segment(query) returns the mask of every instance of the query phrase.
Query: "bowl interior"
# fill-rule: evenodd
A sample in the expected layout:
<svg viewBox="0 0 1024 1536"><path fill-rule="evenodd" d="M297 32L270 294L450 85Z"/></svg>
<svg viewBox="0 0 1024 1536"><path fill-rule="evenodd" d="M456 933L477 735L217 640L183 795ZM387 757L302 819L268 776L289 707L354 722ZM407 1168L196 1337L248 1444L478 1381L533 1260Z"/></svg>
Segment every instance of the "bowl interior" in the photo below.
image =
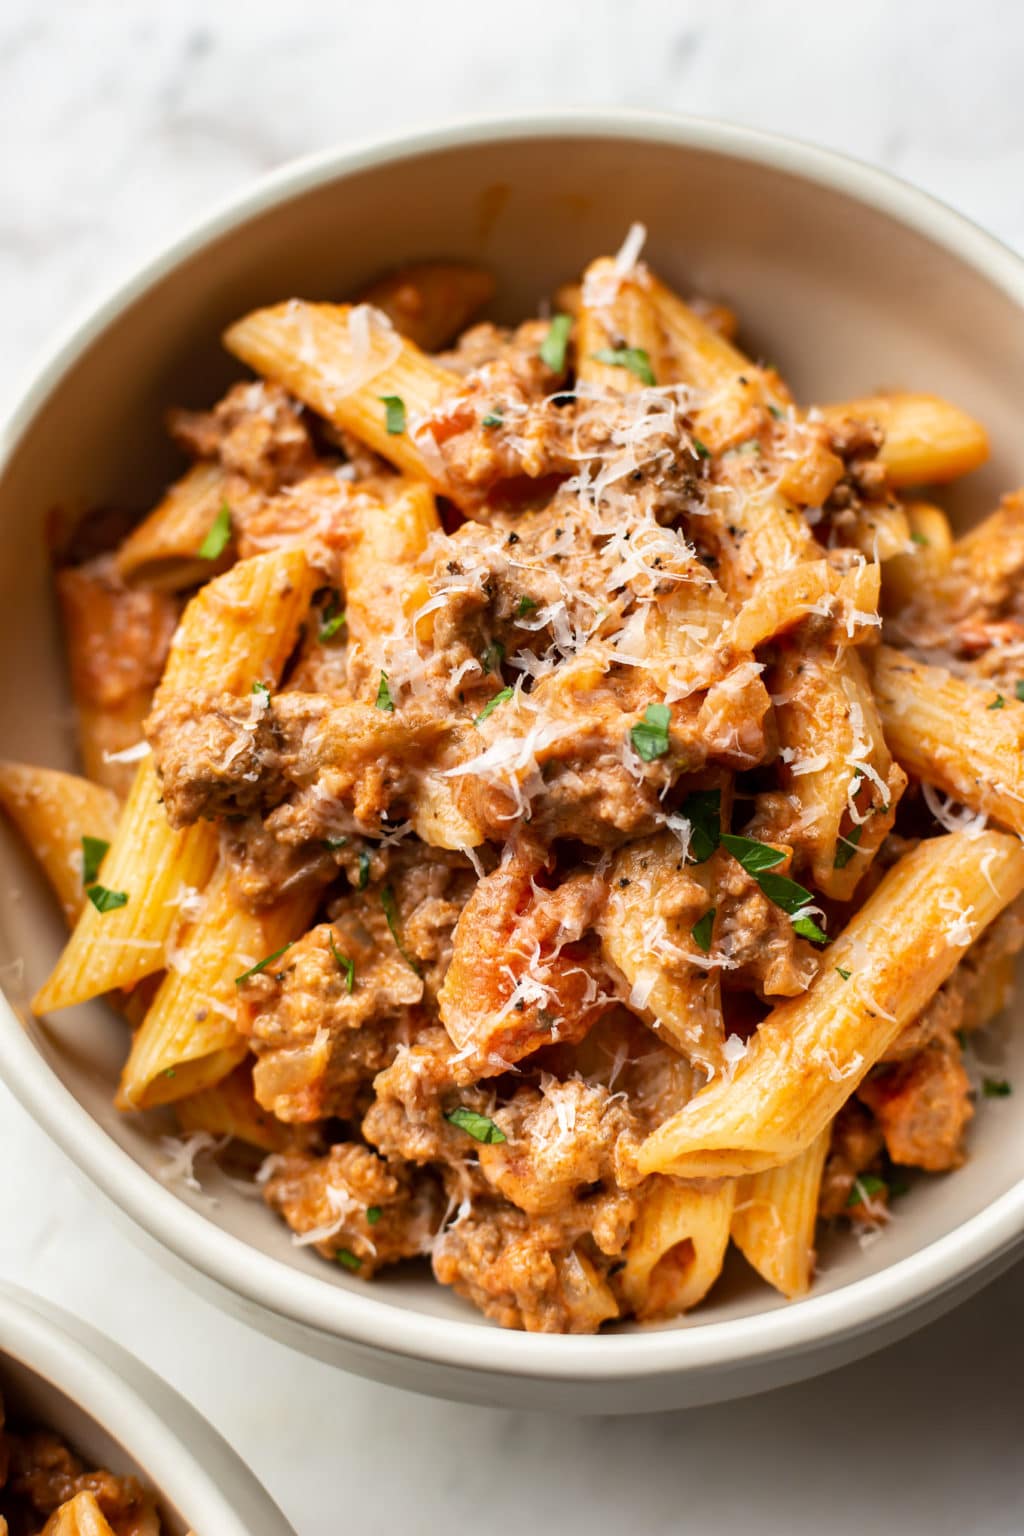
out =
<svg viewBox="0 0 1024 1536"><path fill-rule="evenodd" d="M666 141L637 128L603 136L562 132L440 147L303 184L218 231L137 290L63 372L55 371L47 395L14 444L0 482L0 646L9 664L0 670L0 740L3 755L67 768L74 765L69 706L44 554L43 527L48 511L108 502L147 508L178 464L159 426L165 406L211 402L237 370L218 348L221 326L254 304L288 297L341 298L378 271L405 259L442 255L486 262L498 276L497 317L524 316L595 254L614 251L634 218L647 224L649 261L684 290L723 298L739 310L747 350L778 365L801 400L832 399L887 383L946 393L987 423L993 439L993 459L947 500L959 523L976 518L1024 476L1017 403L1024 392L1024 308L1007 290L922 231L840 189L807 179L787 164L749 160L720 147ZM63 938L62 920L9 829L0 826L0 977L34 1046L99 1129L154 1174L164 1162L150 1125L118 1116L110 1101L127 1042L122 1022L100 1004L70 1011L41 1026L29 1018L26 999L48 973ZM971 1134L971 1161L952 1177L920 1181L883 1237L866 1247L849 1237L825 1242L818 1292L854 1282L946 1235L1024 1177L1024 1147L1004 1101L982 1101ZM217 1204L176 1189L205 1219L337 1291L342 1332L344 1292L360 1284L292 1244L282 1224L221 1180L212 1179ZM680 1326L689 1328L785 1306L735 1259L712 1299ZM430 1315L490 1326L422 1273L411 1271L375 1282L379 1299ZM1024 1077L1024 1030L1013 1044L1008 1028L989 1047L1001 1075Z"/></svg>
<svg viewBox="0 0 1024 1536"><path fill-rule="evenodd" d="M55 1382L20 1359L0 1350L0 1381L8 1425L53 1430L82 1458L88 1468L103 1468L122 1476L133 1475L147 1488L156 1488L152 1472L135 1459L122 1442L62 1390ZM166 1536L186 1536L188 1521L161 1496L158 1502Z"/></svg>

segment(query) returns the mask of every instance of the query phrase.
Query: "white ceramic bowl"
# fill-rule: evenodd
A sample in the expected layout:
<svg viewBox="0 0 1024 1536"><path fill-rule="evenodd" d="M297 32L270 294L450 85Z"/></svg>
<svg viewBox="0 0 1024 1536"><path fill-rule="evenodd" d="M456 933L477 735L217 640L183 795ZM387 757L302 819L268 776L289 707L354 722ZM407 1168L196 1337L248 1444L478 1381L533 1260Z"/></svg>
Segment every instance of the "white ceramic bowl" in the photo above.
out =
<svg viewBox="0 0 1024 1536"><path fill-rule="evenodd" d="M164 1382L109 1339L50 1304L7 1285L0 1285L0 1385L9 1421L23 1420L59 1433L88 1464L135 1477L156 1493L166 1536L183 1536L191 1530L202 1536L295 1536L292 1528L245 1465L208 1423Z"/></svg>
<svg viewBox="0 0 1024 1536"><path fill-rule="evenodd" d="M396 260L437 255L487 261L499 277L498 315L520 316L594 254L615 249L633 218L648 224L650 260L670 278L738 305L748 346L778 365L805 399L834 397L887 382L945 391L988 424L995 444L991 464L957 492L960 515L972 516L1024 477L1018 402L1024 397L1024 266L1011 252L935 201L878 172L809 147L722 125L646 116L607 114L465 125L401 141L331 154L287 168L194 229L121 287L55 350L28 387L6 432L0 494L0 730L4 753L56 765L71 763L67 706L41 533L47 508L117 500L145 506L174 466L159 423L165 405L212 401L235 370L217 346L220 327L252 305L289 296L340 296ZM787 1306L735 1263L707 1306L674 1326L582 1338L502 1334L423 1274L387 1275L368 1287L291 1244L285 1226L223 1184L215 1207L153 1177L161 1156L139 1124L119 1118L109 1101L125 1045L123 1025L99 1005L34 1024L24 996L48 972L62 939L60 918L15 846L3 847L3 892L0 961L24 957L25 985L8 985L11 1006L0 1011L0 1069L16 1095L98 1187L224 1305L308 1353L391 1383L476 1401L600 1411L647 1410L737 1395L810 1374L879 1346L933 1316L1006 1263L1024 1231L1024 1149L1012 1101L981 1104L965 1169L916 1188L883 1238L865 1250L852 1239L828 1244L812 1297ZM1017 1074L1024 1080L1024 1036L1016 1044Z"/></svg>

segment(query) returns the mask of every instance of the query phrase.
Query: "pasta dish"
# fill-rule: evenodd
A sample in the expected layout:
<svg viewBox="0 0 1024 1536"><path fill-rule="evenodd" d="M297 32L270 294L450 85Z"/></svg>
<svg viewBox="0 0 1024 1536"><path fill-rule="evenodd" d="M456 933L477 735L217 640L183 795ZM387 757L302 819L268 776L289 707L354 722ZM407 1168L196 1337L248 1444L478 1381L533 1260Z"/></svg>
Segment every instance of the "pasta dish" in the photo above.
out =
<svg viewBox="0 0 1024 1536"><path fill-rule="evenodd" d="M3 1401L0 1397L0 1536L159 1536L163 1528L152 1497L133 1477L122 1477L105 1470L89 1469L58 1435L45 1428L10 1428L5 1422Z"/></svg>
<svg viewBox="0 0 1024 1536"><path fill-rule="evenodd" d="M986 432L959 407L930 394L891 391L837 404L800 406L776 370L740 352L732 310L705 298L685 301L646 266L636 225L615 257L600 257L516 327L471 321L493 293L486 271L439 262L403 267L344 304L292 300L248 313L225 332L226 349L252 372L209 409L173 409L168 428L190 465L141 521L104 509L51 537L85 776L11 763L0 768L0 799L54 884L72 932L33 1006L40 1016L104 995L127 1021L118 1107L176 1123L177 1146L236 1152L294 1237L358 1282L397 1262L429 1256L435 1277L504 1327L581 1334L618 1319L672 1319L702 1301L721 1272L730 1241L763 1280L791 1299L811 1286L819 1221L880 1231L909 1178L958 1166L976 1100L1010 1094L999 1073L982 1078L969 1038L1005 1006L1024 930L1024 492L957 539L934 491L987 457Z"/></svg>

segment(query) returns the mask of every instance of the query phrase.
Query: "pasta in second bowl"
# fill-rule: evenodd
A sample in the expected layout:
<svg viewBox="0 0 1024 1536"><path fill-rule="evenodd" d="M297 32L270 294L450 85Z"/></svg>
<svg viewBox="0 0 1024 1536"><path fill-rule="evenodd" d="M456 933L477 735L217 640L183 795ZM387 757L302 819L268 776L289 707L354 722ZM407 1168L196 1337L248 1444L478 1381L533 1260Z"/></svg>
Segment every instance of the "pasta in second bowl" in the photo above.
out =
<svg viewBox="0 0 1024 1536"><path fill-rule="evenodd" d="M303 173L151 284L94 344L116 392L120 349L138 384L116 453L94 403L85 410L79 484L40 476L29 427L9 471L51 515L83 760L92 782L26 766L68 762L25 729L0 777L0 798L37 852L75 929L56 970L28 961L47 1048L89 1081L74 1093L167 1187L128 1196L138 1169L90 1169L134 1216L210 1276L264 1306L291 1341L387 1378L469 1396L649 1407L753 1388L813 1368L797 1348L834 1359L903 1306L917 1319L1009 1249L1017 1232L1006 1045L991 1029L965 1068L966 1038L1001 1012L1022 937L1014 584L1019 512L1013 496L966 540L955 535L1019 469L1002 457L1008 367L986 323L1022 324L989 242L886 182L786 146L740 155L725 129L604 134L509 132L382 157L379 167ZM365 1282L381 1265L427 1253L439 1278L497 1322L539 1334L616 1330L597 1339L500 1338L412 1271ZM136 484L134 434L153 445L151 411L187 402L170 423L194 464ZM93 1013L84 1052L60 1010L115 992L136 1035L124 1070L125 1026ZM750 1271L792 1299L810 1290L818 1207L855 1233L827 1235L811 1298L774 1307ZM965 1168L896 1198L907 1167L935 1172L960 1164L974 1093L984 1089ZM664 187L682 177L707 216L695 228L665 217ZM24 1037L3 1036L15 1086L38 1106ZM937 330L942 284L974 322L967 337ZM211 348L222 325L228 349L263 381L233 385ZM71 412L88 354L65 374L48 410ZM497 315L520 328L465 327L497 280ZM240 1283L227 1230L263 1248ZM768 261L811 207L817 235ZM398 198L405 178L430 175L431 207ZM114 506L148 494L153 511L132 527ZM262 1193L293 1229L291 1242L249 1196ZM112 1072L126 1124L98 1098ZM924 295L906 289L913 261L934 279ZM300 259L283 240L290 226L312 230ZM977 242L974 269L943 244ZM539 219L554 232L541 254L529 242ZM863 205L833 184L862 180Z"/></svg>

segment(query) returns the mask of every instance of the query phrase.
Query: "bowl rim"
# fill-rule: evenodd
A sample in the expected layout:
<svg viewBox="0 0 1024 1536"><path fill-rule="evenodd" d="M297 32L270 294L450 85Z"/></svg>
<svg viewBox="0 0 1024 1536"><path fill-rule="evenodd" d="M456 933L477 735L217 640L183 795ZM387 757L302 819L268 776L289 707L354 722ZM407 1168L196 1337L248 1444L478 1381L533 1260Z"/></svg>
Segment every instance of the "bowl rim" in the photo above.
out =
<svg viewBox="0 0 1024 1536"><path fill-rule="evenodd" d="M254 1536L252 1521L258 1519L260 1532L294 1536L291 1526L249 1469L200 1413L156 1373L105 1335L48 1301L0 1280L0 1379L5 1360L25 1369L34 1378L70 1400L137 1463L154 1493L170 1502L197 1531L221 1532L225 1536ZM63 1424L54 1422L45 1426L63 1436Z"/></svg>
<svg viewBox="0 0 1024 1536"><path fill-rule="evenodd" d="M411 1309L368 1293L358 1282L304 1273L224 1230L164 1186L109 1135L53 1072L4 997L0 994L0 1072L21 1103L84 1173L144 1232L224 1290L303 1330L424 1363L554 1382L601 1382L736 1369L827 1346L877 1326L899 1313L913 1312L1011 1249L1024 1235L1024 1180L954 1229L903 1259L830 1292L745 1317L592 1337L525 1334ZM90 304L41 355L0 429L0 472L64 375L119 314L175 267L244 222L315 188L360 172L450 149L533 139L594 139L654 143L748 161L842 194L916 232L962 262L1024 309L1024 260L1009 247L936 197L875 166L801 140L703 117L622 110L570 110L472 117L325 150L290 161L204 213Z"/></svg>

